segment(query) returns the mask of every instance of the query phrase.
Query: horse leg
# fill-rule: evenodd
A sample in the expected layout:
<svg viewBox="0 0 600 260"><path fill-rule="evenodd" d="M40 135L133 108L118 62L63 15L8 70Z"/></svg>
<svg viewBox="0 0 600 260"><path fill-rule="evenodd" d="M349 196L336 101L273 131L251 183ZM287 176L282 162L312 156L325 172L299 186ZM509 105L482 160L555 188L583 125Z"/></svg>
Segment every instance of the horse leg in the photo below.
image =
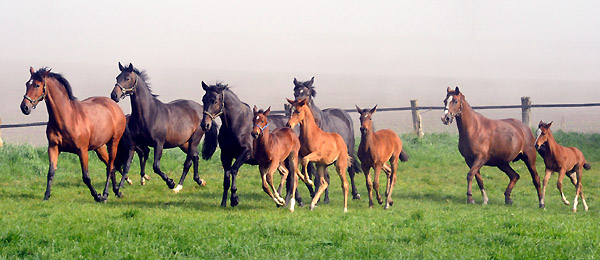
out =
<svg viewBox="0 0 600 260"><path fill-rule="evenodd" d="M374 203L373 202L373 198L372 194L373 188L373 183L371 179L370 171L370 167L365 163L364 162L361 166L364 174L368 193L369 201L369 208L373 208Z"/></svg>
<svg viewBox="0 0 600 260"><path fill-rule="evenodd" d="M266 177L266 181L272 191L271 197L274 199L276 204L283 206L285 205L285 200L283 199L275 188L273 182L273 176L275 172L278 168L279 167L279 163L273 161L269 166L267 169L266 176L263 177L264 180Z"/></svg>
<svg viewBox="0 0 600 260"><path fill-rule="evenodd" d="M498 166L498 168L507 174L510 179L510 181L504 194L505 196L505 204L511 205L513 202L510 196L513 188L520 177L518 173L517 173L512 169L508 163Z"/></svg>
<svg viewBox="0 0 600 260"><path fill-rule="evenodd" d="M122 193L119 190L121 183L122 185L123 178L121 178L121 182L117 185L116 178L116 173L115 175L116 170L114 166L114 163L116 156L120 139L120 137L113 137L113 139L109 141L106 145L108 152L108 158L107 173L110 177L112 183L113 189L113 191L117 197L122 197ZM106 195L107 197L108 195L108 191Z"/></svg>
<svg viewBox="0 0 600 260"><path fill-rule="evenodd" d="M250 157L251 149L247 148L239 155L239 156L236 160L232 166L230 170L231 176L231 206L234 207L238 205L239 203L239 198L237 194L237 188L236 184L237 174L239 170L239 169Z"/></svg>
<svg viewBox="0 0 600 260"><path fill-rule="evenodd" d="M47 185L45 193L43 200L48 200L51 195L51 186L54 178L55 172L57 165L57 160L60 153L58 146L59 145L50 145L48 146L49 168L47 176Z"/></svg>
<svg viewBox="0 0 600 260"><path fill-rule="evenodd" d="M559 172L558 180L557 183L557 187L561 195L561 198L564 204L566 205L570 205L570 203L566 198L563 192L562 187L562 183L564 178L566 174L566 171L563 169L562 168Z"/></svg>
<svg viewBox="0 0 600 260"><path fill-rule="evenodd" d="M319 187L320 183L318 180L318 174L316 174L316 169L314 163L309 163L306 165L302 165L303 170L304 174L305 185L309 191L311 197L315 197L314 196ZM315 180L313 183L313 179Z"/></svg>
<svg viewBox="0 0 600 260"><path fill-rule="evenodd" d="M290 169L296 172L292 174L292 178L293 186L292 190L297 192L298 180L298 175L299 173L297 167L297 161L294 168ZM286 201L286 203L289 203L289 210L290 212L294 212L295 208L295 193L292 193L292 199L291 197L289 201ZM585 200L582 201L584 201L585 204ZM583 199L583 195L582 198Z"/></svg>
<svg viewBox="0 0 600 260"><path fill-rule="evenodd" d="M166 175L165 173L161 171L160 166L160 160L162 156L163 144L164 143L157 143L155 147L154 148L154 161L153 168L154 172L160 176L166 183L169 189L173 189L175 186L175 182Z"/></svg>
<svg viewBox="0 0 600 260"><path fill-rule="evenodd" d="M278 187L277 192L282 195L283 187L287 185L286 184L289 173L289 171L284 165L283 166L284 162L281 162L278 167L277 170L279 171L281 178L280 183Z"/></svg>
<svg viewBox="0 0 600 260"><path fill-rule="evenodd" d="M310 210L313 210L319 199L322 193L324 192L325 188L327 188L328 184L325 180L326 165L317 164L317 174L320 184L317 191L316 192L309 207Z"/></svg>
<svg viewBox="0 0 600 260"><path fill-rule="evenodd" d="M346 171L348 163L348 162L347 158L343 158L343 156L342 156L335 162L336 169L341 181L341 187L343 191L344 199L344 212L347 212L348 192L349 190L349 184L346 177Z"/></svg>
<svg viewBox="0 0 600 260"><path fill-rule="evenodd" d="M378 203L381 205L383 202L383 200L380 193L379 192L379 179L382 167L381 164L375 164L374 167L374 174L373 187L375 191Z"/></svg>
<svg viewBox="0 0 600 260"><path fill-rule="evenodd" d="M174 193L179 193L179 191L183 188L183 184L189 170L192 165L192 160L193 154L191 146L189 142L179 147L185 154L186 152L186 158L183 165L183 171L178 184L177 187L176 187L172 189Z"/></svg>
<svg viewBox="0 0 600 260"><path fill-rule="evenodd" d="M485 162L481 159L477 158L470 166L470 170L467 174L467 202L469 204L474 204L475 202L472 197L472 182L473 178L477 172L479 172L480 168L484 165Z"/></svg>
<svg viewBox="0 0 600 260"><path fill-rule="evenodd" d="M267 181L268 168L266 167L260 166L259 168L261 179L263 191L272 198L275 203L279 206L281 206L269 187L268 180Z"/></svg>
<svg viewBox="0 0 600 260"><path fill-rule="evenodd" d="M532 178L532 181L536 189L538 195L539 207L541 208L545 207L541 204L543 204L542 200L543 196L541 190L540 180L539 176L535 167L536 162L536 151L532 149L527 153L522 154L527 158L522 159L525 163Z"/></svg>
<svg viewBox="0 0 600 260"><path fill-rule="evenodd" d="M297 188L297 183L295 190L293 187L294 183L293 182L294 178L298 178L289 174L287 175L286 188L286 196L285 198L288 202L290 198L294 198L294 200L298 202L298 206L302 207L304 204L302 200L301 196ZM296 169L293 171L295 175L302 176L298 168L298 159L297 157L293 163L289 160L285 160L284 163L286 164L286 168L287 168L289 172L291 169ZM312 190L312 186L309 186L307 183L307 187L311 187L308 191Z"/></svg>
<svg viewBox="0 0 600 260"><path fill-rule="evenodd" d="M387 199L386 204L383 209L388 209L389 207L393 205L392 194L393 189L395 185L397 176L397 169L399 158L400 157L393 157L391 163L391 170L392 170L391 174L387 174L388 180L388 188L386 189L386 193Z"/></svg>
<svg viewBox="0 0 600 260"><path fill-rule="evenodd" d="M553 171L547 168L545 170L545 175L543 181L542 195L541 206L543 209L545 206L545 196L547 185Z"/></svg>
<svg viewBox="0 0 600 260"><path fill-rule="evenodd" d="M483 180L479 170L475 174L475 176L478 186L480 189L482 196L483 200L482 204L485 205L487 205L489 200L487 194L485 190Z"/></svg>
<svg viewBox="0 0 600 260"><path fill-rule="evenodd" d="M145 173L145 168L147 160L149 156L150 150L148 147L144 146L143 148L141 147L136 147L135 151L138 155L138 156L140 163L140 175L141 177L140 182L142 186L144 186L146 180L150 180L150 176ZM129 160L127 165L130 165L131 160Z"/></svg>
<svg viewBox="0 0 600 260"><path fill-rule="evenodd" d="M575 171L577 179L577 184L575 185L576 191L576 192L573 205L573 212L575 212L577 211L578 199L579 195L582 194L582 185L581 182L582 172L583 168L581 164L580 164L576 166L576 170ZM588 209L586 203L584 203L584 207L587 212ZM583 198L583 194L582 196L582 200Z"/></svg>
<svg viewBox="0 0 600 260"><path fill-rule="evenodd" d="M79 150L78 155L80 160L80 164L82 169L82 178L84 183L88 188L90 190L91 194L96 202L102 202L106 200L107 199L103 197L98 194L92 185L91 182L88 171L88 151L86 150Z"/></svg>
<svg viewBox="0 0 600 260"><path fill-rule="evenodd" d="M232 160L232 158L228 156L221 154L221 159L222 165L224 169L223 191L223 194L221 203L221 207L226 207L228 193L231 183L230 172Z"/></svg>
<svg viewBox="0 0 600 260"><path fill-rule="evenodd" d="M329 191L327 187L324 191L324 199L323 203L325 204L329 204L330 201L329 196ZM329 185L330 181L330 174L329 176L328 171L325 171L325 180Z"/></svg>
<svg viewBox="0 0 600 260"><path fill-rule="evenodd" d="M355 171L353 167L349 166L347 169L350 178L351 186L351 192L354 200L358 200L360 199L360 195L357 190L354 179L355 175ZM325 197L328 198L328 197L329 196Z"/></svg>

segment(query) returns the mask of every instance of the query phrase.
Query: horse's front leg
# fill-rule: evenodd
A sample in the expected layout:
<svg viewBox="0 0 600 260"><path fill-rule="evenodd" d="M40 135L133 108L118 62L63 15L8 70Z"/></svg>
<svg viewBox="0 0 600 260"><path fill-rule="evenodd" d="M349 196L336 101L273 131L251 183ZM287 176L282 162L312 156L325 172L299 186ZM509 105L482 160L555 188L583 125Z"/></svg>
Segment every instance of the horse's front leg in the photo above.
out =
<svg viewBox="0 0 600 260"><path fill-rule="evenodd" d="M373 198L372 194L373 188L373 184L370 173L370 167L365 163L364 163L360 166L362 166L362 169L365 176L365 180L368 194L369 200L369 208L373 208L374 203L373 202Z"/></svg>
<svg viewBox="0 0 600 260"><path fill-rule="evenodd" d="M543 208L545 207L545 196L547 185L553 171L547 168L545 170L545 175L543 181L542 196L541 203L540 207Z"/></svg>
<svg viewBox="0 0 600 260"><path fill-rule="evenodd" d="M157 143L154 148L154 161L153 168L154 172L160 176L166 183L169 189L171 189L175 188L175 182L171 179L163 172L161 171L160 166L160 161L162 156L163 148L164 143Z"/></svg>
<svg viewBox="0 0 600 260"><path fill-rule="evenodd" d="M78 154L82 171L82 178L84 183L88 188L90 190L91 194L96 202L102 202L106 200L107 199L103 197L98 194L92 185L88 170L88 153L87 149L83 150L79 150Z"/></svg>
<svg viewBox="0 0 600 260"><path fill-rule="evenodd" d="M58 146L59 145L50 145L48 146L49 168L47 176L47 185L44 197L44 200L48 200L51 195L51 186L54 178L55 172L57 165L57 160L60 153Z"/></svg>
<svg viewBox="0 0 600 260"><path fill-rule="evenodd" d="M384 202L383 201L381 194L379 192L379 179L382 167L383 166L379 164L375 164L374 167L374 174L373 187L375 191L377 200L380 205Z"/></svg>
<svg viewBox="0 0 600 260"><path fill-rule="evenodd" d="M475 202L472 197L472 182L473 178L478 171L479 173L480 168L484 165L484 161L480 159L477 159L471 164L469 172L467 174L467 203L470 204L474 204Z"/></svg>
<svg viewBox="0 0 600 260"><path fill-rule="evenodd" d="M239 169L250 157L251 149L247 148L239 155L239 156L236 160L232 166L230 170L231 178L231 196L230 198L231 202L231 206L234 207L238 205L239 203L239 198L237 194L237 188L236 184L237 174L239 170Z"/></svg>
<svg viewBox="0 0 600 260"><path fill-rule="evenodd" d="M566 198L563 192L562 187L562 183L564 178L566 174L566 170L562 169L560 169L558 177L557 186L558 189L561 195L561 198L564 204L566 205L570 205L570 203Z"/></svg>
<svg viewBox="0 0 600 260"><path fill-rule="evenodd" d="M227 200L228 194L231 184L231 177L230 172L232 160L233 158L227 155L222 152L221 155L221 160L222 166L224 170L223 191L222 199L221 203L221 207L226 207Z"/></svg>

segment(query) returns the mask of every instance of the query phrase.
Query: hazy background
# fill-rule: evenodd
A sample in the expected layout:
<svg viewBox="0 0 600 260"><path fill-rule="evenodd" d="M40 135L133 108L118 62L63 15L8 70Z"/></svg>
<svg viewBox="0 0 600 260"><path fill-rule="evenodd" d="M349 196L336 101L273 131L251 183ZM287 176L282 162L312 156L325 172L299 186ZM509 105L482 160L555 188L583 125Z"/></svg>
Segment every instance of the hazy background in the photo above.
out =
<svg viewBox="0 0 600 260"><path fill-rule="evenodd" d="M293 97L293 77L306 81L314 76L318 94L315 101L322 108L330 107L353 108L355 104L364 107L391 107L408 106L411 99L418 99L421 105L441 105L447 86L460 86L471 105L499 105L520 104L520 96L531 96L533 103L568 103L599 102L600 92L600 1L306 1L298 2L276 1L55 1L16 1L0 0L0 117L4 124L47 121L46 107L42 104L29 116L23 115L18 108L29 76L29 66L36 68L47 66L62 74L71 82L75 95L81 100L90 96L109 96L119 72L116 62L129 63L148 72L154 91L164 101L185 98L200 101L202 94L201 81L212 83L218 80L228 83L243 101L264 108L269 105L281 110L286 97ZM533 123L542 119L556 121L554 128L597 133L600 125L600 108L577 108L573 109L534 109L531 118ZM4 142L45 143L44 127L3 129ZM391 128L400 132L411 132L411 112L379 113L375 123L380 128ZM425 132L456 131L456 126L443 126L440 121L441 111L424 112ZM481 111L485 115L496 118L513 117L520 118L520 109ZM120 103L126 113L130 111L129 98ZM351 114L356 122L359 114Z"/></svg>

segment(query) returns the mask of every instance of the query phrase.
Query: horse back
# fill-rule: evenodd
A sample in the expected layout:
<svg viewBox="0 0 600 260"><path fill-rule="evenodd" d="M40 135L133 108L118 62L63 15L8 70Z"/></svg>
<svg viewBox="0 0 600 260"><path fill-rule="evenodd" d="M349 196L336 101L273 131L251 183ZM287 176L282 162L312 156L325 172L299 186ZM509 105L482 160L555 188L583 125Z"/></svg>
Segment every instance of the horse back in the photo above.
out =
<svg viewBox="0 0 600 260"><path fill-rule="evenodd" d="M112 100L106 97L90 97L80 102L75 107L81 108L73 111L79 111L76 116L79 126L83 128L80 132L80 139L87 135L89 139L89 149L94 150L104 145L111 139L115 138L119 141L126 127L126 118L120 107Z"/></svg>
<svg viewBox="0 0 600 260"><path fill-rule="evenodd" d="M349 114L341 109L335 108L330 108L322 110L322 120L320 128L326 132L333 132L337 133L342 137L344 141L347 146L347 150L354 150L355 138L354 133L353 122Z"/></svg>

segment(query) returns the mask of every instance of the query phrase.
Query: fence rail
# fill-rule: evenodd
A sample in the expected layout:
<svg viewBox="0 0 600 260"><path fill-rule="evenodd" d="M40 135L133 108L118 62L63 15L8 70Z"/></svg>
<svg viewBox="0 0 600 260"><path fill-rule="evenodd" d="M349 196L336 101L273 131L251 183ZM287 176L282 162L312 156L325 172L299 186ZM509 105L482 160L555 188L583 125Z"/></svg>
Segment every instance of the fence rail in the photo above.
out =
<svg viewBox="0 0 600 260"><path fill-rule="evenodd" d="M529 125L529 117L531 108L565 108L588 107L600 107L600 103L583 103L575 104L577 103L561 104L532 104L529 97L521 97L521 105L503 105L481 106L472 106L473 109L481 110L494 109L515 109L519 108L522 109L522 121L528 125ZM378 108L377 112L412 111L414 130L419 136L423 135L421 120L420 110L442 110L446 108L439 106L418 106L418 100L411 100L411 106L390 108ZM33 122L35 123L11 124L6 124L0 125L0 129L7 128L14 128L38 126L43 126L47 124L46 122ZM272 110L272 113L283 114L287 113L286 109L282 110ZM342 109L343 111L351 113L355 111L355 109Z"/></svg>

